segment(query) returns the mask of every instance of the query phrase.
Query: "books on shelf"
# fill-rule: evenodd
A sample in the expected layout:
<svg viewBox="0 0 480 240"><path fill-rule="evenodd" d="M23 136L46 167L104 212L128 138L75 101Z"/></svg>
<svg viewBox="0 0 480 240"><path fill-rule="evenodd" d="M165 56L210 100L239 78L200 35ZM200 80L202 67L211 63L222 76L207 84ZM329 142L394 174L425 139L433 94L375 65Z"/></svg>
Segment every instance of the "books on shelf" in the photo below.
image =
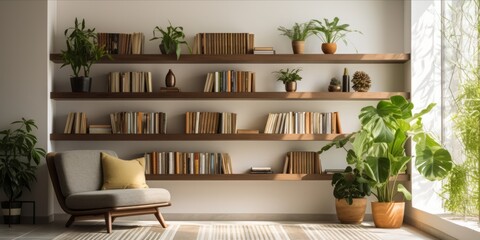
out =
<svg viewBox="0 0 480 240"><path fill-rule="evenodd" d="M195 35L193 48L192 50L193 54L218 55L253 54L254 38L254 34L250 33L199 33Z"/></svg>
<svg viewBox="0 0 480 240"><path fill-rule="evenodd" d="M111 134L112 132L112 130L111 125L98 125L90 124L89 127L89 133L92 134Z"/></svg>
<svg viewBox="0 0 480 240"><path fill-rule="evenodd" d="M146 163L145 170L145 174L232 174L232 168L231 159L228 153L189 152L152 152L145 154Z"/></svg>
<svg viewBox="0 0 480 240"><path fill-rule="evenodd" d="M153 92L152 77L152 72L110 72L108 75L108 91L111 92Z"/></svg>
<svg viewBox="0 0 480 240"><path fill-rule="evenodd" d="M160 92L180 92L180 89L176 87L161 87L160 90Z"/></svg>
<svg viewBox="0 0 480 240"><path fill-rule="evenodd" d="M237 129L237 134L259 134L259 130L257 129Z"/></svg>
<svg viewBox="0 0 480 240"><path fill-rule="evenodd" d="M326 113L314 112L287 112L283 113L269 113L268 116L264 131L265 134L336 134L342 133L339 116L338 112L330 112Z"/></svg>
<svg viewBox="0 0 480 240"><path fill-rule="evenodd" d="M73 134L71 133L78 134L86 134L87 132L87 118L85 113L83 112L71 112L69 113L68 113L64 130L65 135L66 134Z"/></svg>
<svg viewBox="0 0 480 240"><path fill-rule="evenodd" d="M320 157L318 152L297 151L287 152L285 159L283 173L290 174L321 174L322 172Z"/></svg>
<svg viewBox="0 0 480 240"><path fill-rule="evenodd" d="M97 33L98 46L105 46L106 53L113 54L143 54L144 44L144 34L140 32L136 32L132 33Z"/></svg>
<svg viewBox="0 0 480 240"><path fill-rule="evenodd" d="M253 54L276 54L276 51L272 48L274 47L254 47L253 52Z"/></svg>
<svg viewBox="0 0 480 240"><path fill-rule="evenodd" d="M110 114L111 125L113 134L165 134L166 130L167 122L166 113L162 112L118 112Z"/></svg>
<svg viewBox="0 0 480 240"><path fill-rule="evenodd" d="M228 71L212 72L207 74L204 87L204 92L255 92L255 73L250 71L244 71L226 70Z"/></svg>
<svg viewBox="0 0 480 240"><path fill-rule="evenodd" d="M273 174L273 169L272 171L271 167L251 167L250 172L252 174Z"/></svg>
<svg viewBox="0 0 480 240"><path fill-rule="evenodd" d="M236 133L236 126L237 114L229 112L186 112L186 127L185 134L216 134L218 133L223 134L232 134Z"/></svg>

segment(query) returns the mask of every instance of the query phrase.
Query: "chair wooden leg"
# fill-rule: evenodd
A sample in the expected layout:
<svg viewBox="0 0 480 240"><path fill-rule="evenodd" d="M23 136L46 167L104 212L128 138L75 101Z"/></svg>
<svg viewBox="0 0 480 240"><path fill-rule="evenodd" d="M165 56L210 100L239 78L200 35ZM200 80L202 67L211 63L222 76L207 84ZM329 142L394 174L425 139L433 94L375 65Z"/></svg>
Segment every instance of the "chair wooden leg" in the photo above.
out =
<svg viewBox="0 0 480 240"><path fill-rule="evenodd" d="M65 225L66 228L67 226L67 228L71 226L75 220L75 216L71 215L69 219L67 221Z"/></svg>
<svg viewBox="0 0 480 240"><path fill-rule="evenodd" d="M105 220L107 229L107 233L111 233L112 231L112 217L110 212L106 212L108 213L105 213Z"/></svg>
<svg viewBox="0 0 480 240"><path fill-rule="evenodd" d="M156 213L154 213L155 216L163 228L167 228L167 224L166 224L164 219L162 215L159 211L160 210L156 209Z"/></svg>

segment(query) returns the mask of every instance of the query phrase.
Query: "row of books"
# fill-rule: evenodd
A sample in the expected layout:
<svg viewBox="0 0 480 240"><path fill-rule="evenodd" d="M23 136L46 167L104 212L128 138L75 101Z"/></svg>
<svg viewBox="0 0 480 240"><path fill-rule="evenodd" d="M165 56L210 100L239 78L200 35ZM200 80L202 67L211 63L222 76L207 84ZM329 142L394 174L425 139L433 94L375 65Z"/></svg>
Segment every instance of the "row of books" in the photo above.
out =
<svg viewBox="0 0 480 240"><path fill-rule="evenodd" d="M219 153L197 152L153 152L145 154L146 163L145 170L145 174L232 174L232 170L231 159L228 153Z"/></svg>
<svg viewBox="0 0 480 240"><path fill-rule="evenodd" d="M285 158L283 173L288 174L318 174L322 173L322 169L321 164L320 157L318 152L295 151L293 152L288 152Z"/></svg>
<svg viewBox="0 0 480 240"><path fill-rule="evenodd" d="M242 71L229 70L225 71L207 73L207 75L204 87L204 92L255 92L255 73L250 71Z"/></svg>
<svg viewBox="0 0 480 240"><path fill-rule="evenodd" d="M186 112L186 123L185 134L214 134L218 133L223 134L231 134L236 133L236 126L237 114L228 112Z"/></svg>
<svg viewBox="0 0 480 240"><path fill-rule="evenodd" d="M167 122L166 113L162 112L118 112L110 114L110 118L112 129L113 134L165 134L166 130Z"/></svg>
<svg viewBox="0 0 480 240"><path fill-rule="evenodd" d="M66 134L73 134L71 133L78 134L86 134L87 132L87 118L85 113L83 112L69 112L67 116L64 132Z"/></svg>
<svg viewBox="0 0 480 240"><path fill-rule="evenodd" d="M110 54L142 54L144 46L144 34L140 32L133 33L97 33L98 46L105 46L106 52Z"/></svg>
<svg viewBox="0 0 480 240"><path fill-rule="evenodd" d="M253 54L254 40L254 34L250 33L197 33L194 38L193 54L220 55L250 54Z"/></svg>
<svg viewBox="0 0 480 240"><path fill-rule="evenodd" d="M153 92L152 79L152 72L110 72L108 75L108 91L111 92Z"/></svg>
<svg viewBox="0 0 480 240"><path fill-rule="evenodd" d="M329 134L342 133L339 116L338 112L330 112L326 113L314 112L288 112L284 113L269 113L265 127L264 133L269 134Z"/></svg>

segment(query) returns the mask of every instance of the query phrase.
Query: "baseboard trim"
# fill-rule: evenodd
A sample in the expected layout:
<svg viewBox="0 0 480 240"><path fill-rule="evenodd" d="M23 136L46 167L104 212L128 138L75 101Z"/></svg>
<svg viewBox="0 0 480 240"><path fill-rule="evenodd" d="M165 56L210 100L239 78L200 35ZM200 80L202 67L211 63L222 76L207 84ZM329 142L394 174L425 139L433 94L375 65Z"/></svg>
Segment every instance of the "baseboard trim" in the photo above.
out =
<svg viewBox="0 0 480 240"><path fill-rule="evenodd" d="M47 224L54 221L54 215L50 215L48 216L36 216L35 219L35 224ZM21 216L20 220L20 224L33 224L33 221L32 216ZM4 224L4 220L2 216L0 219L0 224Z"/></svg>

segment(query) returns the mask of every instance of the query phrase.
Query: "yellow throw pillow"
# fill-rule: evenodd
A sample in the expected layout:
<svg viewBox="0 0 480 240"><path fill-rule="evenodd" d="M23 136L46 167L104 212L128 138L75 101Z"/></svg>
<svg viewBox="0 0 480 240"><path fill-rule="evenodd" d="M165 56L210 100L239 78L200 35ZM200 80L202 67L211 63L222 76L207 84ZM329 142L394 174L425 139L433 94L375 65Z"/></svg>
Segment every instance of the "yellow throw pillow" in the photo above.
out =
<svg viewBox="0 0 480 240"><path fill-rule="evenodd" d="M118 158L102 152L101 156L103 172L103 183L102 190L111 189L116 189L139 188L148 188L145 177L145 158L141 158L130 160L123 160Z"/></svg>

